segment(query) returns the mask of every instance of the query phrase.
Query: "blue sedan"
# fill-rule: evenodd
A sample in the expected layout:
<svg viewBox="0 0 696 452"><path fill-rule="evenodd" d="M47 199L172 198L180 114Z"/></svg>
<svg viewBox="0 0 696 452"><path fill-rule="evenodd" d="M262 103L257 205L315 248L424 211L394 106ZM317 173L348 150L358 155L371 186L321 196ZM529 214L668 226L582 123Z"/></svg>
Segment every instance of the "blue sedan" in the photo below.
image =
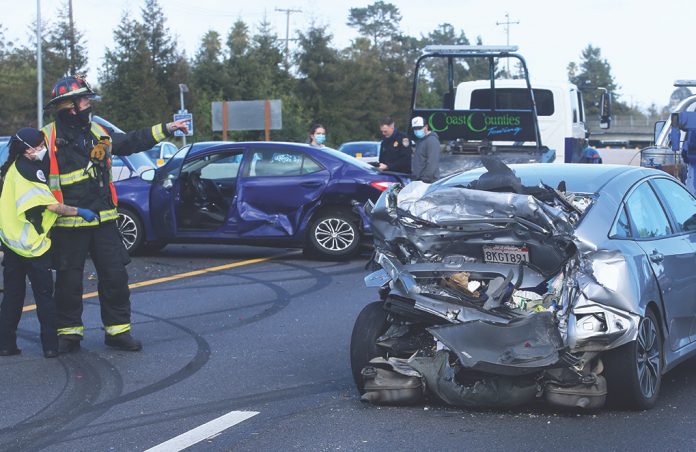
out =
<svg viewBox="0 0 696 452"><path fill-rule="evenodd" d="M158 248L170 243L217 243L295 247L303 248L307 253L325 257L344 258L357 252L362 237L370 232L369 224L356 208L369 200L375 201L386 188L399 181L398 176L379 172L371 166L344 154L328 148L314 148L303 144L271 142L210 142L193 144L183 148L161 168L145 172L142 178L133 178L123 181L117 189L119 196L120 228L130 253L145 247Z"/></svg>

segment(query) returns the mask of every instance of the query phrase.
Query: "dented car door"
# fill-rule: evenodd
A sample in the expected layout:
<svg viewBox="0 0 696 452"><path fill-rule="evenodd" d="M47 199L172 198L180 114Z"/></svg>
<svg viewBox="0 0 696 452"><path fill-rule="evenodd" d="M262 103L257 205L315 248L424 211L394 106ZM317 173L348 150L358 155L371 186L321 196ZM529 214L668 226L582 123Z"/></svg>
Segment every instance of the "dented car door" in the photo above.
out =
<svg viewBox="0 0 696 452"><path fill-rule="evenodd" d="M302 223L318 205L321 196L328 183L330 176L329 171L305 153L297 150L289 150L278 147L265 147L257 149L250 148L245 157L245 168L239 183L236 201L239 218L239 230L242 237L285 237L294 235Z"/></svg>

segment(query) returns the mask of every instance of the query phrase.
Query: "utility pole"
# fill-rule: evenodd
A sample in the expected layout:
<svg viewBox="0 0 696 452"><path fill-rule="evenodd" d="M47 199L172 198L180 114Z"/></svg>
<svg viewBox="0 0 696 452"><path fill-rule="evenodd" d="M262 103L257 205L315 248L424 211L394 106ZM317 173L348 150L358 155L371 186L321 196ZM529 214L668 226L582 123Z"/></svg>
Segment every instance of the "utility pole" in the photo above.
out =
<svg viewBox="0 0 696 452"><path fill-rule="evenodd" d="M41 23L40 0L37 0L37 23L36 27L37 41L37 110L37 128L43 128L43 98L42 91L43 87L42 78L42 36Z"/></svg>
<svg viewBox="0 0 696 452"><path fill-rule="evenodd" d="M73 17L73 7L72 0L69 0L68 6L69 8L69 42L70 64L70 69L71 71L69 75L74 75L76 72L75 42L76 38Z"/></svg>
<svg viewBox="0 0 696 452"><path fill-rule="evenodd" d="M275 12L284 12L286 15L286 26L285 49L285 62L286 68L289 68L289 41L293 41L296 39L289 39L289 21L291 13L301 13L301 10L293 9L284 9L275 7Z"/></svg>
<svg viewBox="0 0 696 452"><path fill-rule="evenodd" d="M496 21L496 26L504 25L507 38L506 42L508 47L510 44L510 25L517 24L521 23L518 21L510 21L509 13L506 11L505 16L506 19L505 22L500 22ZM510 58L506 58L507 62L507 68L508 76L512 77L510 70Z"/></svg>

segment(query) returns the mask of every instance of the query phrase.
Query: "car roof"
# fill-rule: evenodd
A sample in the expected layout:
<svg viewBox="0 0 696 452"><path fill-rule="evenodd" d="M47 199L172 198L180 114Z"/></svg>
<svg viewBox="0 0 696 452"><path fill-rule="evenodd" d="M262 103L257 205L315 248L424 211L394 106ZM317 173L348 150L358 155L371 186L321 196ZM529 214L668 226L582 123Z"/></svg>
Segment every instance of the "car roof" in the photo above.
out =
<svg viewBox="0 0 696 452"><path fill-rule="evenodd" d="M542 182L547 185L556 188L561 181L565 182L568 191L579 193L597 193L610 181L620 176L627 176L635 180L651 175L665 175L666 173L653 169L634 166L603 164L564 164L531 163L527 164L508 165L522 181L524 186L535 186ZM440 183L447 185L467 184L471 181L476 179L482 174L488 171L484 168L479 168L444 178Z"/></svg>

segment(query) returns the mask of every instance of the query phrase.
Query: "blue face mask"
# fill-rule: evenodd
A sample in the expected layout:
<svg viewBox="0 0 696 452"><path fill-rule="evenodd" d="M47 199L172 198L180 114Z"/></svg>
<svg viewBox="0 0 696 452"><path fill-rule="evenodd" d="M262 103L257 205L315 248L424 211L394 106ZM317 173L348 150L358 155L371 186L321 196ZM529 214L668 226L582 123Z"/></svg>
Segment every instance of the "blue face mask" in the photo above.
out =
<svg viewBox="0 0 696 452"><path fill-rule="evenodd" d="M323 134L315 134L314 138L317 143L318 144L322 144L325 142L326 136Z"/></svg>
<svg viewBox="0 0 696 452"><path fill-rule="evenodd" d="M425 136L425 131L422 129L417 129L419 130L414 130L414 134L416 138L421 139Z"/></svg>

